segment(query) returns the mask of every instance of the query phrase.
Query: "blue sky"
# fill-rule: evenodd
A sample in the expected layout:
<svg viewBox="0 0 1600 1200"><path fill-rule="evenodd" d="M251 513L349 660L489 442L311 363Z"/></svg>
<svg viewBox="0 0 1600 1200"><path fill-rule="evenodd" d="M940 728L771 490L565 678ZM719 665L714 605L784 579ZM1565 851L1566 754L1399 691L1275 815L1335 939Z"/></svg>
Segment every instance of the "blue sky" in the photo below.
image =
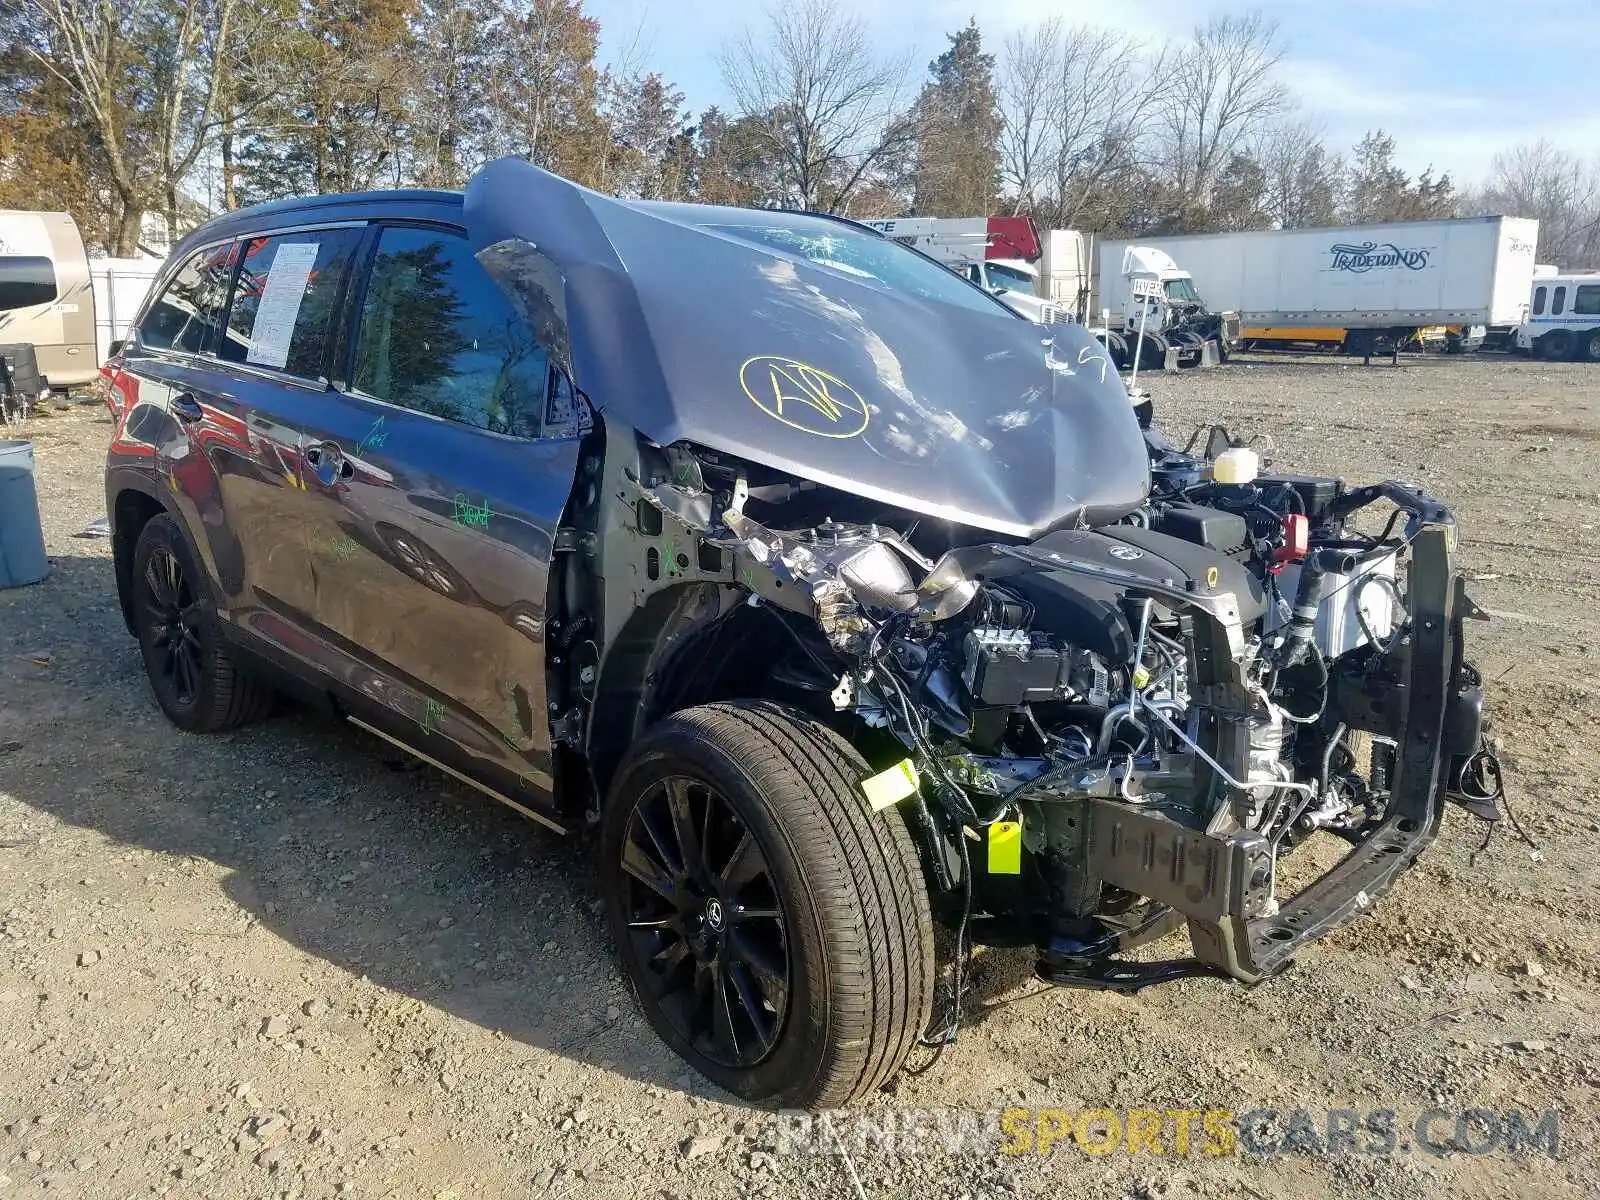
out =
<svg viewBox="0 0 1600 1200"><path fill-rule="evenodd" d="M1351 146L1366 129L1381 126L1396 137L1401 164L1414 173L1431 164L1465 184L1481 180L1496 149L1541 137L1587 157L1600 153L1600 109L1585 101L1600 63L1600 7L1591 13L1585 4L1535 4L1514 0L1275 0L1260 6L1278 18L1288 51L1282 74L1308 112L1322 121L1335 147ZM991 50L1011 31L1058 13L1067 21L1108 25L1153 42L1181 35L1213 12L1239 12L1249 5L1218 0L983 0L853 0L884 52L911 52L919 69L946 46L944 37L977 12ZM615 59L636 45L639 60L680 86L693 109L727 101L715 62L715 49L750 24L760 28L767 8L760 0L585 0L585 10L602 23L602 58Z"/></svg>

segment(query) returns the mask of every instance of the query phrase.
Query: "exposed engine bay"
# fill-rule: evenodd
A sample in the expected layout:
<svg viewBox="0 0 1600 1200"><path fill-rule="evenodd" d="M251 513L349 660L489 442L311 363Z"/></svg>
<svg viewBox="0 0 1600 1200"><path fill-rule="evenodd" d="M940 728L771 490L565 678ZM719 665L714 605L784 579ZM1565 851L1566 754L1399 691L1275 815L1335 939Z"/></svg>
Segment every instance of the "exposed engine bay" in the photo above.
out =
<svg viewBox="0 0 1600 1200"><path fill-rule="evenodd" d="M688 445L646 451L640 462L638 517L647 534L677 528L699 543L698 564L734 580L708 624L726 624L733 609L764 609L786 629L781 653L762 669L773 693L877 739L904 759L864 784L875 805L901 804L921 843L936 905L983 943L1037 945L1040 976L1060 984L1128 990L1192 974L1221 974L1252 984L1283 969L1300 946L1368 908L1435 835L1447 796L1494 817L1482 788L1482 687L1462 653L1461 620L1477 615L1452 565L1453 517L1421 490L1393 482L1352 489L1337 479L1260 472L1254 455L1216 430L1205 453L1179 452L1147 428L1152 487L1146 504L1111 526L1059 529L1029 543L960 538L960 531L858 503L845 519L818 510L852 507L848 496ZM1282 885L1283 866L1304 840L1321 830L1350 844L1340 864L1297 892ZM1123 952L1187 924L1194 957L1163 962L1129 961ZM1380 532L1358 532L1357 517L1376 506L1392 510Z"/></svg>

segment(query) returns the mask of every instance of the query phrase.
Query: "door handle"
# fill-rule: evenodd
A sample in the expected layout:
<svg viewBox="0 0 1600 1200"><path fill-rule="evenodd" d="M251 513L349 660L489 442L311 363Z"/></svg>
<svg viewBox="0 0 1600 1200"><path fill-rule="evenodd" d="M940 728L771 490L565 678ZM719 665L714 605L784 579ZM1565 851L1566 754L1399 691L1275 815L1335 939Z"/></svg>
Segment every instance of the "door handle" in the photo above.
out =
<svg viewBox="0 0 1600 1200"><path fill-rule="evenodd" d="M192 393L188 392L182 392L172 399L171 406L172 410L177 419L185 423L192 423L204 419L204 411Z"/></svg>
<svg viewBox="0 0 1600 1200"><path fill-rule="evenodd" d="M305 447L303 459L316 473L323 482L331 482L335 477L346 480L354 476L354 468L337 444L330 442L321 442Z"/></svg>

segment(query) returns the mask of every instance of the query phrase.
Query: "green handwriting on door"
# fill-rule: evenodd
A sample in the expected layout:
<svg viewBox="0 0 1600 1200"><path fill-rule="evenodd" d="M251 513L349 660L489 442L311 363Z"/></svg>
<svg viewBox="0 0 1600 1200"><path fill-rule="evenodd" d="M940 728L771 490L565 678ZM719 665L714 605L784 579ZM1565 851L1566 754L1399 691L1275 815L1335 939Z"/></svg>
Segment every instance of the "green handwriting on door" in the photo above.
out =
<svg viewBox="0 0 1600 1200"><path fill-rule="evenodd" d="M454 499L454 509L453 518L455 522L464 526L488 528L492 514L486 499L481 506L472 504L464 493L457 493Z"/></svg>

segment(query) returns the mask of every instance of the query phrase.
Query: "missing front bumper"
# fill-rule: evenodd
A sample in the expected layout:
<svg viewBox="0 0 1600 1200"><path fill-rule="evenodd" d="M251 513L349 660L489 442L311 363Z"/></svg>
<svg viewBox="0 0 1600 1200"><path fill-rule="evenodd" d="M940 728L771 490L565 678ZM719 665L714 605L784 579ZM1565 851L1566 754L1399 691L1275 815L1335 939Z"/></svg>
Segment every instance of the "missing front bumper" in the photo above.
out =
<svg viewBox="0 0 1600 1200"><path fill-rule="evenodd" d="M1425 525L1413 540L1409 584L1408 668L1398 731L1396 769L1385 819L1335 867L1293 897L1271 904L1272 852L1265 839L1252 831L1212 834L1182 826L1158 813L1099 798L1088 802L1088 869L1105 882L1171 906L1186 917L1197 965L1251 984L1282 971L1301 948L1371 908L1435 837L1442 817L1449 763L1445 720L1459 672L1462 608L1451 561L1451 529L1445 525Z"/></svg>

